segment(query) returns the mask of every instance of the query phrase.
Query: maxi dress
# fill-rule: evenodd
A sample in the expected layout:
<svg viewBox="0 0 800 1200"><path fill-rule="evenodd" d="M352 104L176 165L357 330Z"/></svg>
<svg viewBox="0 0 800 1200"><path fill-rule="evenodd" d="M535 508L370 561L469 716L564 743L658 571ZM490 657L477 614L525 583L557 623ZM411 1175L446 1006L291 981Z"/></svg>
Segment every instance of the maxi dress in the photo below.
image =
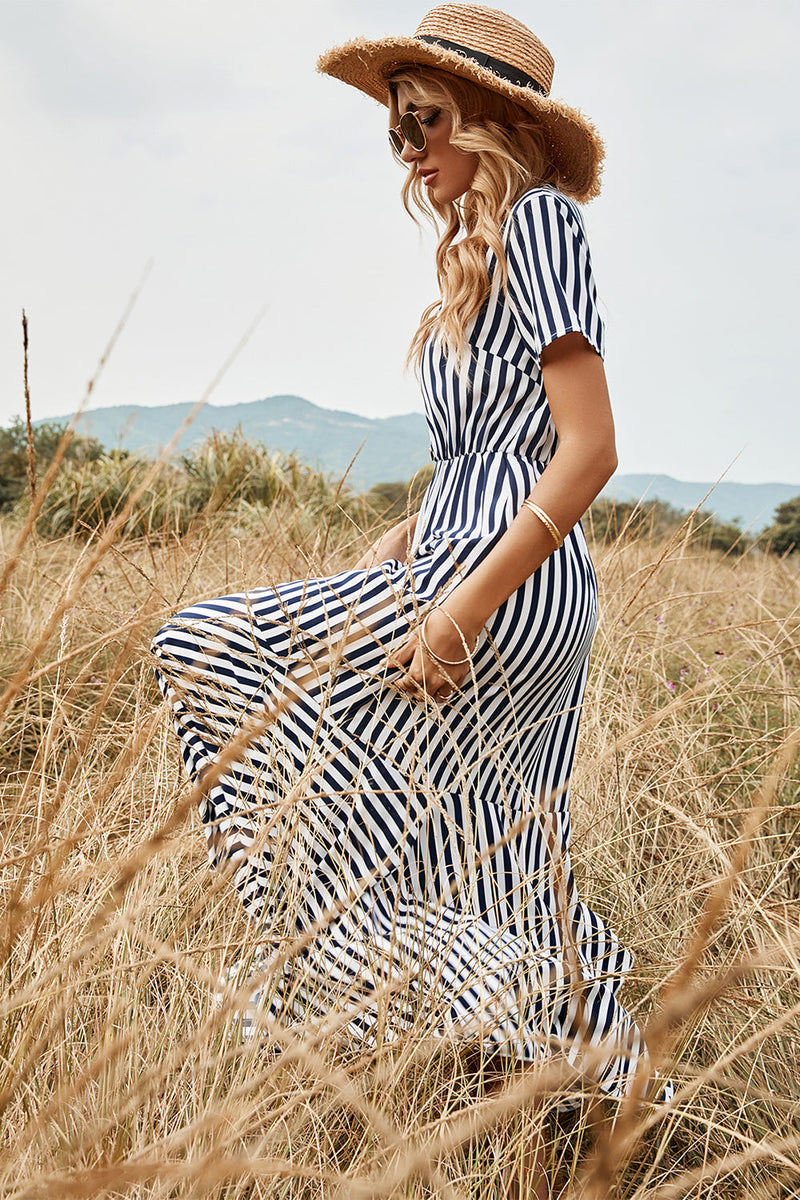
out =
<svg viewBox="0 0 800 1200"><path fill-rule="evenodd" d="M422 381L434 469L420 512L410 558L201 602L176 615L156 636L157 675L180 739L185 765L193 778L237 738L242 747L200 804L212 863L228 871L253 922L261 950L250 965L259 1027L293 1027L305 1036L337 1032L375 1044L415 1030L526 1061L558 1060L615 1098L626 1093L645 1050L640 1032L616 995L631 958L599 916L578 898L570 864L568 790L596 613L596 581L580 524L494 614L478 640L470 676L447 703L422 705L393 690L385 653L495 547L556 450L557 437L542 384L539 354L553 339L578 330L601 356L604 337L580 209L554 188L540 186L518 200L503 229L508 269L506 287L490 250L491 294L468 329L469 353L455 365L432 338L425 348ZM242 1033L254 1033L251 1008Z"/></svg>

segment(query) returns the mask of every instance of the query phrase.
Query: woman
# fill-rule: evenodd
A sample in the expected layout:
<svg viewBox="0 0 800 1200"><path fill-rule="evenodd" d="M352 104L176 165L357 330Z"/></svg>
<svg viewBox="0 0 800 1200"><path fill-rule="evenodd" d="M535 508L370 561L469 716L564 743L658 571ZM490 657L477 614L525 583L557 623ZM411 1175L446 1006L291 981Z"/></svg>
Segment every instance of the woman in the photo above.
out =
<svg viewBox="0 0 800 1200"><path fill-rule="evenodd" d="M598 192L602 144L581 114L548 97L553 63L548 51L525 27L500 12L472 5L445 5L430 11L412 38L358 41L326 53L319 67L389 105L391 143L407 171L403 199L431 208L446 226L436 255L442 297L424 313L410 351L421 372L435 468L420 511L384 535L352 570L198 604L174 618L155 638L160 684L169 700L189 773L208 776L202 808L213 863L228 867L263 941L295 940L293 951L262 955L253 1022L294 1021L303 1032L342 1029L374 1042L414 1030L452 1037L522 1062L556 1062L615 1097L626 1093L644 1053L640 1034L615 994L630 959L601 919L577 898L569 860L568 788L596 610L596 583L578 520L615 469L614 433L602 361L604 336L578 204Z"/></svg>

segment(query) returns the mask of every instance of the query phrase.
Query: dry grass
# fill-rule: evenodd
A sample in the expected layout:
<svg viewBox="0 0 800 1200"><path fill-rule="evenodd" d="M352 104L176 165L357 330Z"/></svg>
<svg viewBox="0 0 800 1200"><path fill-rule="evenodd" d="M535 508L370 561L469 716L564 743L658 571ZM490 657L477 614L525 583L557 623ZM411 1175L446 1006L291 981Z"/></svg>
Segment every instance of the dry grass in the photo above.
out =
<svg viewBox="0 0 800 1200"><path fill-rule="evenodd" d="M232 889L208 869L193 802L148 663L147 644L164 616L187 601L340 567L353 559L360 536L337 524L324 547L309 535L299 547L285 534L290 510L275 510L258 525L236 531L219 525L158 547L124 539L100 549L73 541L26 541L15 568L11 524L0 525L4 563L0 665L7 686L0 700L3 856L0 1196L9 1199L76 1196L192 1197L495 1197L542 1111L528 1102L547 1082L540 1076L510 1077L498 1091L482 1086L453 1047L411 1038L367 1052L333 1037L242 1045L230 1038L228 1013L214 1009L213 990L223 965L247 953L250 934ZM547 1118L543 1129L559 1196L778 1198L800 1195L800 965L797 758L800 586L797 564L749 554L734 562L697 549L683 536L668 546L645 541L598 550L603 616L595 647L573 792L574 854L581 891L632 947L638 963L626 995L678 1086L675 1104L665 1113L624 1105L615 1122L591 1105L570 1121Z"/></svg>

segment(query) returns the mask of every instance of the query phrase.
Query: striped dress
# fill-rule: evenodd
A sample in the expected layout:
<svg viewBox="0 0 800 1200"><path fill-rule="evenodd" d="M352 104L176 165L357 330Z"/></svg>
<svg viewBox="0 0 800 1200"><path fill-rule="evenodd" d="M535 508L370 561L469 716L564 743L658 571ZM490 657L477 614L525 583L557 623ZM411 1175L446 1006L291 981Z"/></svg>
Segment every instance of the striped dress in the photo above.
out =
<svg viewBox="0 0 800 1200"><path fill-rule="evenodd" d="M201 602L175 616L154 638L157 672L192 778L232 745L236 751L201 805L211 861L228 872L254 925L255 953L230 973L253 984L243 1032L289 1025L302 1036L354 1036L372 1044L416 1033L447 1038L525 1060L556 1059L615 1097L625 1094L644 1049L639 1031L616 995L631 958L600 918L578 898L570 865L568 789L596 612L596 582L580 525L494 614L478 640L471 675L452 700L424 708L387 685L395 673L381 664L387 651L490 552L510 523L556 450L557 438L540 376L539 353L557 337L578 330L602 356L603 334L580 210L552 187L533 188L517 202L504 228L509 277L504 290L490 251L491 293L468 330L469 352L458 367L430 340L425 350L422 380L435 469L420 511L411 558Z"/></svg>

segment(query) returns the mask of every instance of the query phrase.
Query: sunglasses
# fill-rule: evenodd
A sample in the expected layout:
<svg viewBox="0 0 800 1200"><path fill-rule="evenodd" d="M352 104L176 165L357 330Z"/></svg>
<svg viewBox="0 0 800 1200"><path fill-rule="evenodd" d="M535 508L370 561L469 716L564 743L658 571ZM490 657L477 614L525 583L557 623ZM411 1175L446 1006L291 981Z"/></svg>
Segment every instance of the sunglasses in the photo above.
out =
<svg viewBox="0 0 800 1200"><path fill-rule="evenodd" d="M401 117L398 126L389 129L388 134L391 145L398 154L402 154L406 142L417 152L424 150L427 145L427 141L424 124L431 124L439 114L441 110L435 110L423 123L414 111L405 112Z"/></svg>

